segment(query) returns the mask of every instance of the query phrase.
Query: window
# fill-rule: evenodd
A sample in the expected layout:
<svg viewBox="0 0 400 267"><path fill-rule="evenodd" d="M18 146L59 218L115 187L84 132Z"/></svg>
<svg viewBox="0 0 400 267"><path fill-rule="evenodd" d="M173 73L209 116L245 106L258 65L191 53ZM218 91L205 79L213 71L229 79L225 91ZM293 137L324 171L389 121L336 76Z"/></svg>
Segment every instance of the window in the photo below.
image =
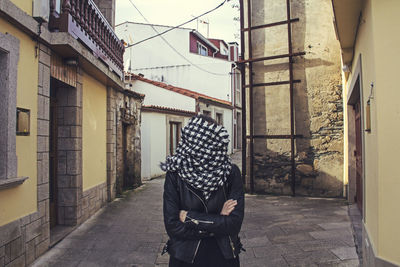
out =
<svg viewBox="0 0 400 267"><path fill-rule="evenodd" d="M221 113L216 113L216 121L218 125L223 125L223 114Z"/></svg>
<svg viewBox="0 0 400 267"><path fill-rule="evenodd" d="M55 3L55 9L58 14L62 13L61 12L61 0L56 0Z"/></svg>
<svg viewBox="0 0 400 267"><path fill-rule="evenodd" d="M179 142L180 136L181 123L177 122L170 121L169 123L170 131L170 136L169 149L169 153L170 155L174 154Z"/></svg>
<svg viewBox="0 0 400 267"><path fill-rule="evenodd" d="M0 116L0 124L2 128L0 136L0 189L13 187L22 183L28 178L26 177L18 177L17 174L16 137L16 130L17 120L16 116L17 88L18 66L20 43L18 39L10 34L4 34L0 32Z"/></svg>
<svg viewBox="0 0 400 267"><path fill-rule="evenodd" d="M211 111L203 110L203 115L210 117L211 117Z"/></svg>
<svg viewBox="0 0 400 267"><path fill-rule="evenodd" d="M197 50L199 55L207 56L208 55L208 51L207 47L206 47L200 43L198 41L197 43Z"/></svg>
<svg viewBox="0 0 400 267"><path fill-rule="evenodd" d="M234 77L235 95L235 104L241 105L241 76L239 72L234 72Z"/></svg>

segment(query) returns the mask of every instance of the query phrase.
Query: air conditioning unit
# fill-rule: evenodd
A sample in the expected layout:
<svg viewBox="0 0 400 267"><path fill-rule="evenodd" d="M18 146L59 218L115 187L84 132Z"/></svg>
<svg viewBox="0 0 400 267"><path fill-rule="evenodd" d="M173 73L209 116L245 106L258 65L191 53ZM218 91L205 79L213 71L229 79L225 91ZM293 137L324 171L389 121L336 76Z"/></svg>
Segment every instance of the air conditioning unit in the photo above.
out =
<svg viewBox="0 0 400 267"><path fill-rule="evenodd" d="M48 0L33 0L33 18L39 22L47 22L49 21L50 7L49 5L50 1Z"/></svg>

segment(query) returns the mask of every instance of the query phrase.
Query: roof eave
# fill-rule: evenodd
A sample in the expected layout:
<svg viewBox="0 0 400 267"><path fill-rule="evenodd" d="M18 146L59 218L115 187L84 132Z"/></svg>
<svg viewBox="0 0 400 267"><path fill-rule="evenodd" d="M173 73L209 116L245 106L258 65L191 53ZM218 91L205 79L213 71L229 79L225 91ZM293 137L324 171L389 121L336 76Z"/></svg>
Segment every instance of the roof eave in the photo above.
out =
<svg viewBox="0 0 400 267"><path fill-rule="evenodd" d="M354 54L354 47L362 9L363 1L361 0L354 0L350 1L346 0L332 0L332 4L334 13L334 24L338 40L339 40L342 52L343 65L344 64L351 66Z"/></svg>
<svg viewBox="0 0 400 267"><path fill-rule="evenodd" d="M219 50L219 48L218 48L210 41L199 32L196 30L192 30L193 35L194 34L208 45L214 49L214 50L218 52Z"/></svg>

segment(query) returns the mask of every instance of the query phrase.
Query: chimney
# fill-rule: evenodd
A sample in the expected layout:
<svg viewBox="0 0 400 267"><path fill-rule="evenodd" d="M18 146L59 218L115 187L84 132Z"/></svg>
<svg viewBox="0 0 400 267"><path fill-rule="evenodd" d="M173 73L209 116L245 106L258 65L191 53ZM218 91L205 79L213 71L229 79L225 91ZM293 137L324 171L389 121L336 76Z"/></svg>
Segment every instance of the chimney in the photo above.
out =
<svg viewBox="0 0 400 267"><path fill-rule="evenodd" d="M239 60L239 46L237 42L230 42L229 44L228 42L229 48L229 61L231 61L235 62Z"/></svg>
<svg viewBox="0 0 400 267"><path fill-rule="evenodd" d="M112 27L114 30L115 26L115 1L117 0L93 0L104 16Z"/></svg>

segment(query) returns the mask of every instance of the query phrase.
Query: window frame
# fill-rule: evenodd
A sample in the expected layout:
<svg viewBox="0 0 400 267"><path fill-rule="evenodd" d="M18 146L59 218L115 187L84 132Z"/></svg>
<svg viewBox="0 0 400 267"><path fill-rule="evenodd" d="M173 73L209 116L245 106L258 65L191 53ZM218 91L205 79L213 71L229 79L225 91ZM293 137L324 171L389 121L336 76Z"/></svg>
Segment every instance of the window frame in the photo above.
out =
<svg viewBox="0 0 400 267"><path fill-rule="evenodd" d="M223 120L224 122L223 118L223 114L224 116L223 112L218 112L218 110L215 114L215 120L219 126L220 125L223 126Z"/></svg>
<svg viewBox="0 0 400 267"><path fill-rule="evenodd" d="M201 55L202 56L208 56L208 48L204 45L201 43L197 41L197 54ZM201 53L201 49L204 49L205 50L205 54L203 54Z"/></svg>
<svg viewBox="0 0 400 267"><path fill-rule="evenodd" d="M180 122L173 121L169 121L169 133L170 131L169 140L169 155L173 155L174 154L177 147L178 146L181 134L180 131L182 127L182 123ZM176 137L175 143L176 141L176 146L174 150L173 144L174 144L173 140L174 136L173 134L174 132L173 128L176 127Z"/></svg>
<svg viewBox="0 0 400 267"><path fill-rule="evenodd" d="M6 79L0 78L4 82L0 82L0 123L5 129L0 137L0 149L7 152L5 153L0 153L0 190L13 187L21 184L29 177L17 177L17 164L18 164L16 152L16 119L17 87L18 65L20 51L20 40L10 34L4 34L0 32L0 62L2 71L0 75L8 78Z"/></svg>

